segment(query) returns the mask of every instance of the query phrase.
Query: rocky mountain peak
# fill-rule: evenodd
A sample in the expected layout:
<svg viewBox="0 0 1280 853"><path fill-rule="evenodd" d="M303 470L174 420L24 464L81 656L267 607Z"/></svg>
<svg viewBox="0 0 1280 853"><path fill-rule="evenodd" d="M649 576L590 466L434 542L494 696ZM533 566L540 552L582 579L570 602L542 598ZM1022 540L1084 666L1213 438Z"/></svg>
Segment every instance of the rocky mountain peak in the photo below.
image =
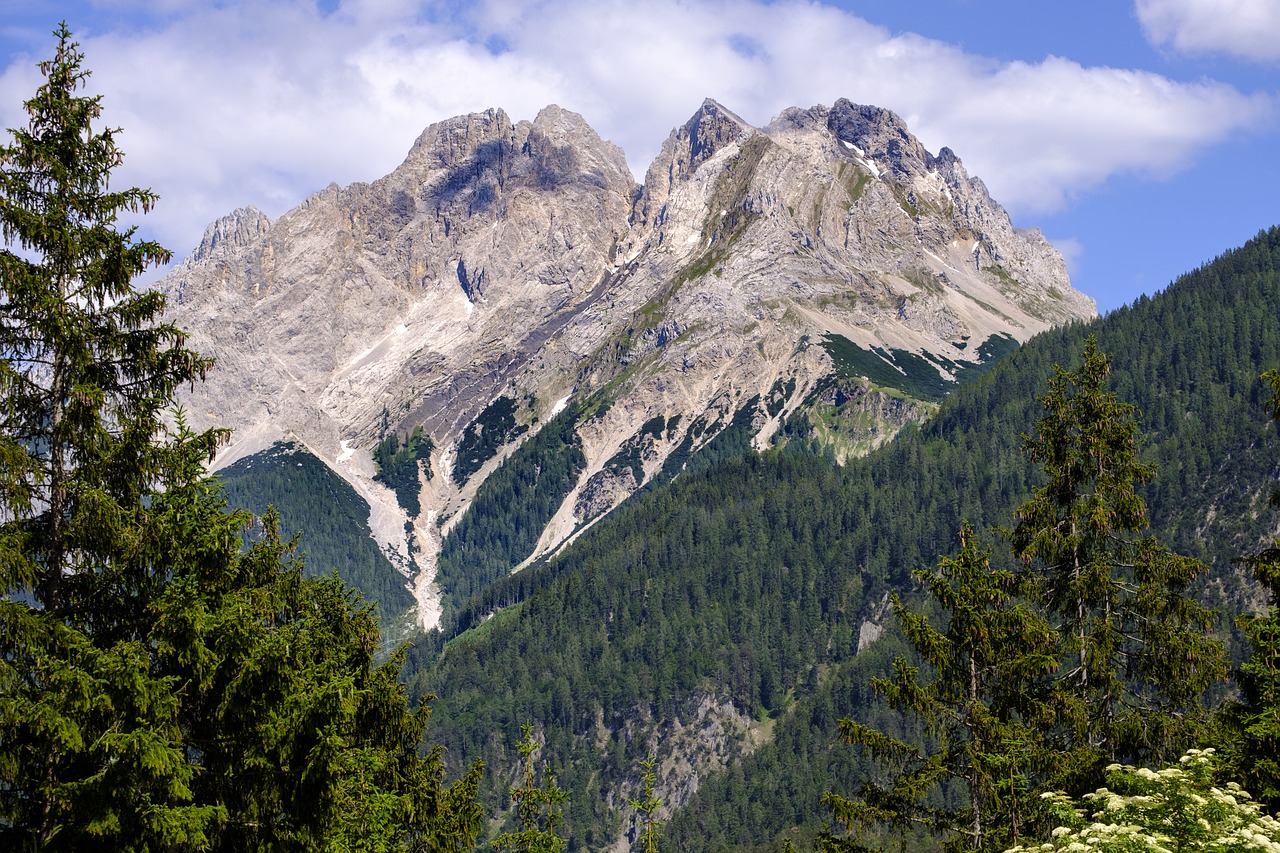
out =
<svg viewBox="0 0 1280 853"><path fill-rule="evenodd" d="M708 97L686 123L672 131L657 157L648 169L641 196L637 203L636 221L650 226L660 224L663 218L663 208L674 186L688 179L702 166L728 145L739 143L752 134L759 132L735 114Z"/></svg>
<svg viewBox="0 0 1280 853"><path fill-rule="evenodd" d="M767 447L791 416L826 418L825 434L841 455L868 451L922 411L981 362L1054 323L1094 313L1091 300L1071 288L1062 259L1037 231L1020 231L948 148L933 158L892 111L840 100L831 108L790 109L760 130L710 98L668 137L638 188L622 153L573 112L554 105L516 123L498 108L438 122L422 132L399 168L375 182L325 189L274 222L249 207L213 223L192 259L214 255L214 263L184 263L163 280L174 322L189 330L193 347L218 359L216 371L188 406L193 426L226 425L239 430L223 460L262 449L285 434L301 442L350 480L374 507L370 526L429 603L433 560L442 537L509 453L561 411L592 413L572 425L586 464L543 530L537 553L553 548L662 471L737 423L758 447ZM392 431L404 436L419 428L435 447L420 481L422 513L407 518L393 494L373 481L372 447ZM874 427L852 433L842 424L869 421Z"/></svg>
<svg viewBox="0 0 1280 853"><path fill-rule="evenodd" d="M476 156L482 157L497 144L510 144L514 139L514 127L508 115L501 108L491 108L484 111L451 118L431 125L417 138L404 164L424 168L445 168L462 163Z"/></svg>
<svg viewBox="0 0 1280 853"><path fill-rule="evenodd" d="M714 100L708 97L682 129L688 140L688 162L684 173L695 171L703 162L708 160L726 144L739 140L744 134L753 130L749 124Z"/></svg>
<svg viewBox="0 0 1280 853"><path fill-rule="evenodd" d="M602 188L620 188L628 194L634 190L634 182L623 151L614 144L602 139L580 114L555 105L549 105L541 110L526 132L521 153L530 159L529 167L534 182L546 188L568 181L581 181ZM523 131L526 124L522 122L519 128Z"/></svg>
<svg viewBox="0 0 1280 853"><path fill-rule="evenodd" d="M210 224L206 229L200 244L192 254L192 261L205 260L217 251L246 247L266 233L271 225L271 220L260 210L251 204L240 208Z"/></svg>
<svg viewBox="0 0 1280 853"><path fill-rule="evenodd" d="M831 108L827 117L827 127L846 150L862 153L856 155L886 165L897 175L906 178L926 173L932 167L934 159L910 131L904 121L893 111L876 106L855 104L846 99L840 99Z"/></svg>

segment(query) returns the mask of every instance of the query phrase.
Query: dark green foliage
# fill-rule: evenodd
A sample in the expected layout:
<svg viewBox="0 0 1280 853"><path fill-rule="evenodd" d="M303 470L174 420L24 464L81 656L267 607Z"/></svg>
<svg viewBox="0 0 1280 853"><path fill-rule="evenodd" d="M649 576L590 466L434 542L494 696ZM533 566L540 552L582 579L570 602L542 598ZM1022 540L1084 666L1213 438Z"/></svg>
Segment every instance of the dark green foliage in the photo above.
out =
<svg viewBox="0 0 1280 853"><path fill-rule="evenodd" d="M378 470L375 479L385 484L395 492L399 504L411 518L415 518L421 513L419 476L421 471L429 481L432 476L429 458L434 446L430 437L425 435L421 426L415 428L402 446L397 433L388 434L374 449L372 455Z"/></svg>
<svg viewBox="0 0 1280 853"><path fill-rule="evenodd" d="M290 443L276 443L270 449L234 462L218 473L229 504L262 516L273 506L284 531L298 534L298 545L305 559L308 576L322 576L334 572L376 607L383 626L416 604L403 576L388 560L372 538L368 522L369 506L354 488L303 447Z"/></svg>
<svg viewBox="0 0 1280 853"><path fill-rule="evenodd" d="M914 722L876 698L871 685L873 678L891 671L893 659L908 653L908 645L897 631L888 631L880 640L852 658L830 667L812 667L800 692L806 697L778 719L773 739L733 767L704 779L690 802L674 813L665 830L669 850L736 850L775 853L781 840L788 839L801 849L809 849L818 834L817 816L825 811L819 805L825 793L831 789L853 791L866 777L858 750L840 740L839 721L856 713L863 722L899 739L909 739L918 731ZM931 839L918 832L909 850L929 851Z"/></svg>
<svg viewBox="0 0 1280 853"><path fill-rule="evenodd" d="M752 425L759 410L760 398L757 394L748 400L737 410L727 426L720 428L721 421L708 421L706 414L700 416L692 422L680 444L669 454L660 470L647 485L653 488L669 482L678 475L696 473L725 460L731 459L753 451L751 443L754 434ZM710 431L715 436L694 451L695 443Z"/></svg>
<svg viewBox="0 0 1280 853"><path fill-rule="evenodd" d="M151 648L141 622L165 572L134 572L128 558L154 518L144 503L159 485L170 455L210 454L220 433L168 435L160 418L178 385L201 378L209 362L182 347L179 330L156 322L164 308L158 293L134 294L132 277L169 258L167 250L114 228L120 214L150 210L157 197L144 189L111 190L110 173L123 161L112 130L96 129L101 99L77 94L88 82L82 55L64 25L57 30L57 55L39 66L45 81L25 106L29 121L0 151L0 441L0 846L7 850L202 845L225 815L216 805L192 800L195 769L186 762L181 742L179 680L154 668Z"/></svg>
<svg viewBox="0 0 1280 853"><path fill-rule="evenodd" d="M243 554L237 533L247 521L243 513L228 513L216 483L198 480L175 482L152 502L157 527L146 556L171 568L173 576L151 607L155 620L149 636L159 667L181 688L181 744L197 772L191 787L193 801L219 809L224 818L212 834L215 850L336 848L396 849L419 844L430 850L464 851L473 843L483 818L474 798L481 769L474 767L451 787L444 787L441 750L419 751L429 712L426 704L412 711L399 678L400 658L374 665L380 638L372 612L358 607L351 593L338 578L307 579L277 532L277 519L270 511L263 520L263 535Z"/></svg>
<svg viewBox="0 0 1280 853"><path fill-rule="evenodd" d="M543 721L548 753L572 799L569 825L580 832L621 818L604 814L591 786L626 773L646 749L626 736L623 729L640 702L664 719L680 711L698 689L733 699L738 706L763 714L783 708L789 690L809 673L809 661L848 656L853 650L863 582L857 577L820 568L858 550L857 542L828 537L842 515L860 511L839 490L839 473L819 460L780 453L772 457L741 459L677 479L671 488L640 495L599 523L595 534L548 564L534 566L496 584L459 614L459 621L481 627L450 642L435 670L418 683L418 691L435 692L437 685L450 685L437 710L451 752L466 755L490 746L490 734L525 716ZM601 716L612 736L609 756L601 759L587 737ZM480 626L483 614L518 597L525 602L507 620L505 612ZM499 683L492 679L498 665L504 674ZM500 766L496 753L488 765Z"/></svg>
<svg viewBox="0 0 1280 853"><path fill-rule="evenodd" d="M182 348L180 332L154 322L163 312L163 297L131 291L130 277L168 253L113 229L121 211L148 208L155 197L142 190L109 191L111 169L121 161L110 131L95 131L99 101L75 95L87 78L77 46L62 26L55 59L40 66L46 81L27 106L32 121L0 153L0 227L10 249L0 250L0 616L0 850L119 850L414 849L451 852L471 849L482 819L475 801L478 766L446 789L440 750L418 752L428 711L411 709L398 675L399 659L376 667L377 623L337 579L305 579L268 513L262 538L242 553L247 513L231 511L203 467L222 433L191 434L178 411L169 430L161 417L178 385L199 378L208 362Z"/></svg>
<svg viewBox="0 0 1280 853"><path fill-rule="evenodd" d="M937 401L953 391L960 384L977 379L1019 347L1017 341L1007 334L991 335L978 349L980 363L958 362L932 356L922 356L905 350L874 347L868 350L837 334L823 335L822 344L835 363L836 375L841 378L865 377L876 385L897 390L920 400ZM948 379L939 372L939 367L955 375L955 380Z"/></svg>
<svg viewBox="0 0 1280 853"><path fill-rule="evenodd" d="M927 617L907 608L898 596L893 597L895 615L927 675L904 656L895 661L892 677L872 679L873 690L892 708L919 721L928 746L909 743L849 717L839 723L845 742L862 744L876 761L893 769L888 783L865 782L852 799L832 793L824 798L836 822L853 833L823 837L825 850L859 850L865 829L885 822L901 830L920 825L945 840L944 849L956 851L1001 850L1019 842L1038 806L1030 785L1045 761L1044 738L1038 728L1054 718L1047 675L1057 668L1059 637L1040 614L1026 604L1027 580L1010 571L990 568L990 551L978 548L971 526L961 525L959 556L941 558L937 569L914 573L948 619L944 629L934 628ZM968 793L963 804L938 803L938 792L953 783Z"/></svg>
<svg viewBox="0 0 1280 853"><path fill-rule="evenodd" d="M437 566L437 581L450 604L456 606L507 574L532 553L543 530L577 480L586 462L576 428L581 409L574 405L559 414L519 448L481 485L466 513L445 537Z"/></svg>
<svg viewBox="0 0 1280 853"><path fill-rule="evenodd" d="M512 398L500 396L488 405L464 430L459 442L452 472L453 481L461 486L505 445L527 431L527 425L518 425L515 419L516 403Z"/></svg>
<svg viewBox="0 0 1280 853"><path fill-rule="evenodd" d="M930 667L931 679L922 682L919 668L899 658L893 677L872 682L893 707L921 718L929 744L906 743L850 718L841 722L842 735L892 767L889 784L864 783L852 800L832 793L826 798L836 822L855 829L881 822L927 826L956 851L996 851L1008 848L1028 833L1043 791L1063 785L1088 791L1101 782L1104 767L1120 759L1164 762L1207 733L1201 696L1223 672L1221 643L1210 637L1214 612L1188 599L1184 591L1204 566L1169 552L1152 537L1138 538L1146 526L1145 506L1136 489L1155 475L1154 466L1138 462L1139 433L1132 408L1104 389L1111 365L1090 336L1078 371L1055 368L1033 436L1023 440L1027 455L1041 466L1047 479L1017 511L1018 524L1009 537L1024 568L1018 573L988 570L987 557L971 545L972 529L961 527L961 557L942 560L938 573L916 573L950 621L944 635L895 599L895 612L918 658ZM960 781L968 799L961 808L932 806L926 799L946 780ZM823 837L826 850L862 850L858 834Z"/></svg>
<svg viewBox="0 0 1280 853"><path fill-rule="evenodd" d="M1023 445L1028 456L1041 466L1047 479L1017 511L1018 524L1010 536L1014 553L1022 560L1062 638L1064 658L1055 682L1062 779L1051 784L1077 794L1090 791L1102 782L1104 766L1121 761L1158 764L1174 760L1204 734L1203 693L1224 675L1222 645L1208 635L1217 619L1214 611L1188 598L1189 584L1208 567L1172 552L1152 536L1141 536L1147 528L1146 506L1137 489L1156 475L1154 465L1139 461L1140 438L1134 407L1105 389L1111 365L1089 337L1080 368L1071 372L1057 366L1047 394L1039 399L1046 410Z"/></svg>
<svg viewBox="0 0 1280 853"><path fill-rule="evenodd" d="M837 375L843 378L864 376L876 385L896 389L916 398L926 400L940 400L948 390L948 384L933 366L916 354L901 350L887 351L878 347L868 350L837 334L823 335L822 344L835 363Z"/></svg>

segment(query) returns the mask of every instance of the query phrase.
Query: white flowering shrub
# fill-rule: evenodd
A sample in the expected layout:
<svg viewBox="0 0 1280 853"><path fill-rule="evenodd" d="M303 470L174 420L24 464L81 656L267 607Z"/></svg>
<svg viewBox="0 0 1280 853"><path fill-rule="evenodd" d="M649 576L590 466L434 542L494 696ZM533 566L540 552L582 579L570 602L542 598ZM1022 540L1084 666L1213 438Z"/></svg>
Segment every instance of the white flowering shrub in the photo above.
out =
<svg viewBox="0 0 1280 853"><path fill-rule="evenodd" d="M1108 770L1108 786L1075 801L1060 792L1043 794L1061 825L1052 831L1050 842L1011 848L1007 853L1176 853L1187 851L1226 853L1230 851L1280 851L1280 821L1263 813L1259 805L1235 782L1219 788L1213 782L1214 749L1188 751L1178 765L1157 771L1113 764Z"/></svg>

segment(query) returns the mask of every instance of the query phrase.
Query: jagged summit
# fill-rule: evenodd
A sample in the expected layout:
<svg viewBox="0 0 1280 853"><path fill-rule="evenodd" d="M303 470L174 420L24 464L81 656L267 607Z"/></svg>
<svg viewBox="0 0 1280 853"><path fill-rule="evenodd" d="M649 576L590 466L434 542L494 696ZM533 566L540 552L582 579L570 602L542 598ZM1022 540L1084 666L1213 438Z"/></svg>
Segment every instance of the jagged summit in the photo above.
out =
<svg viewBox="0 0 1280 853"><path fill-rule="evenodd" d="M861 153L857 155L886 164L896 173L907 178L926 173L934 167L935 160L909 131L904 121L893 111L875 106L854 104L846 99L839 99L828 113L827 126L845 148Z"/></svg>
<svg viewBox="0 0 1280 853"><path fill-rule="evenodd" d="M687 122L674 130L664 143L660 152L648 169L643 187L636 206L636 219L644 226L653 227L661 224L664 206L674 186L692 176L698 168L726 146L738 142L757 130L711 98L707 98Z"/></svg>
<svg viewBox="0 0 1280 853"><path fill-rule="evenodd" d="M213 422L238 429L225 461L261 449L286 434L304 443L356 486L375 508L371 527L430 599L431 564L441 536L508 453L572 401L600 400L574 429L587 463L545 530L536 551L552 549L657 473L672 454L694 452L732 422L749 424L757 446L766 446L791 417L860 406L859 431L826 430L839 455L866 451L929 409L930 401L988 356L1053 324L1095 313L1093 302L1070 286L1062 259L1037 230L1020 231L948 148L932 157L890 110L850 103L787 109L765 128L753 127L710 98L668 138L638 187L621 152L572 111L549 105L530 122L493 109L432 124L418 137L401 166L377 181L324 189L273 222L249 207L213 223L197 251L158 285L172 294L172 320L188 328L193 346L217 358L219 366L187 405L196 428ZM406 517L389 491L374 481L370 450L390 428L404 434L420 426L436 447L421 480L422 515L409 520L418 560L405 537ZM657 417L674 426L654 432Z"/></svg>
<svg viewBox="0 0 1280 853"><path fill-rule="evenodd" d="M226 216L220 218L206 228L200 244L193 253L193 260L197 261L207 259L217 250L233 249L246 247L266 233L272 224L270 218L255 206L247 205L236 210Z"/></svg>
<svg viewBox="0 0 1280 853"><path fill-rule="evenodd" d="M688 171L692 171L715 154L722 146L754 130L749 124L714 100L707 97L699 109L683 127L688 143L689 154Z"/></svg>

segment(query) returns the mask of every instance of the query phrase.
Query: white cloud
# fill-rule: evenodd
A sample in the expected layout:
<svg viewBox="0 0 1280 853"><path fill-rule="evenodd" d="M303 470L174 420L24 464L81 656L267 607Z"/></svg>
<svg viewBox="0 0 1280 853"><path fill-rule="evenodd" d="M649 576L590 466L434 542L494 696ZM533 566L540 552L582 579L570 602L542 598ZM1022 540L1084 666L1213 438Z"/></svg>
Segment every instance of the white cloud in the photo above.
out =
<svg viewBox="0 0 1280 853"><path fill-rule="evenodd" d="M347 0L325 17L311 0L224 0L219 4L169 0L168 15L145 26L95 33L83 40L94 91L104 93L107 122L123 127L124 180L156 189L163 201L147 226L181 255L195 245L206 222L250 201L275 216L331 181L373 180L395 167L427 124L453 115L500 105L515 119L531 118L548 102L574 110L626 151L634 171L641 175L671 129L686 120L707 95L759 125L789 105L831 104L838 97L890 107L901 114L932 151L947 144L1019 216L1058 209L1118 172L1164 175L1185 167L1204 149L1267 121L1272 102L1216 83L1183 84L1140 71L1084 67L1065 59L1002 64L917 35L896 35L832 7L798 0L656 0L643 4L606 0L491 0L470 6L395 0ZM0 118L10 127L22 121L16 106L35 89L29 60L0 75ZM126 11L140 0L100 0Z"/></svg>
<svg viewBox="0 0 1280 853"><path fill-rule="evenodd" d="M1157 45L1170 45L1178 51L1191 54L1224 53L1262 62L1280 61L1280 4L1273 0L1135 0L1136 11L1148 40Z"/></svg>

